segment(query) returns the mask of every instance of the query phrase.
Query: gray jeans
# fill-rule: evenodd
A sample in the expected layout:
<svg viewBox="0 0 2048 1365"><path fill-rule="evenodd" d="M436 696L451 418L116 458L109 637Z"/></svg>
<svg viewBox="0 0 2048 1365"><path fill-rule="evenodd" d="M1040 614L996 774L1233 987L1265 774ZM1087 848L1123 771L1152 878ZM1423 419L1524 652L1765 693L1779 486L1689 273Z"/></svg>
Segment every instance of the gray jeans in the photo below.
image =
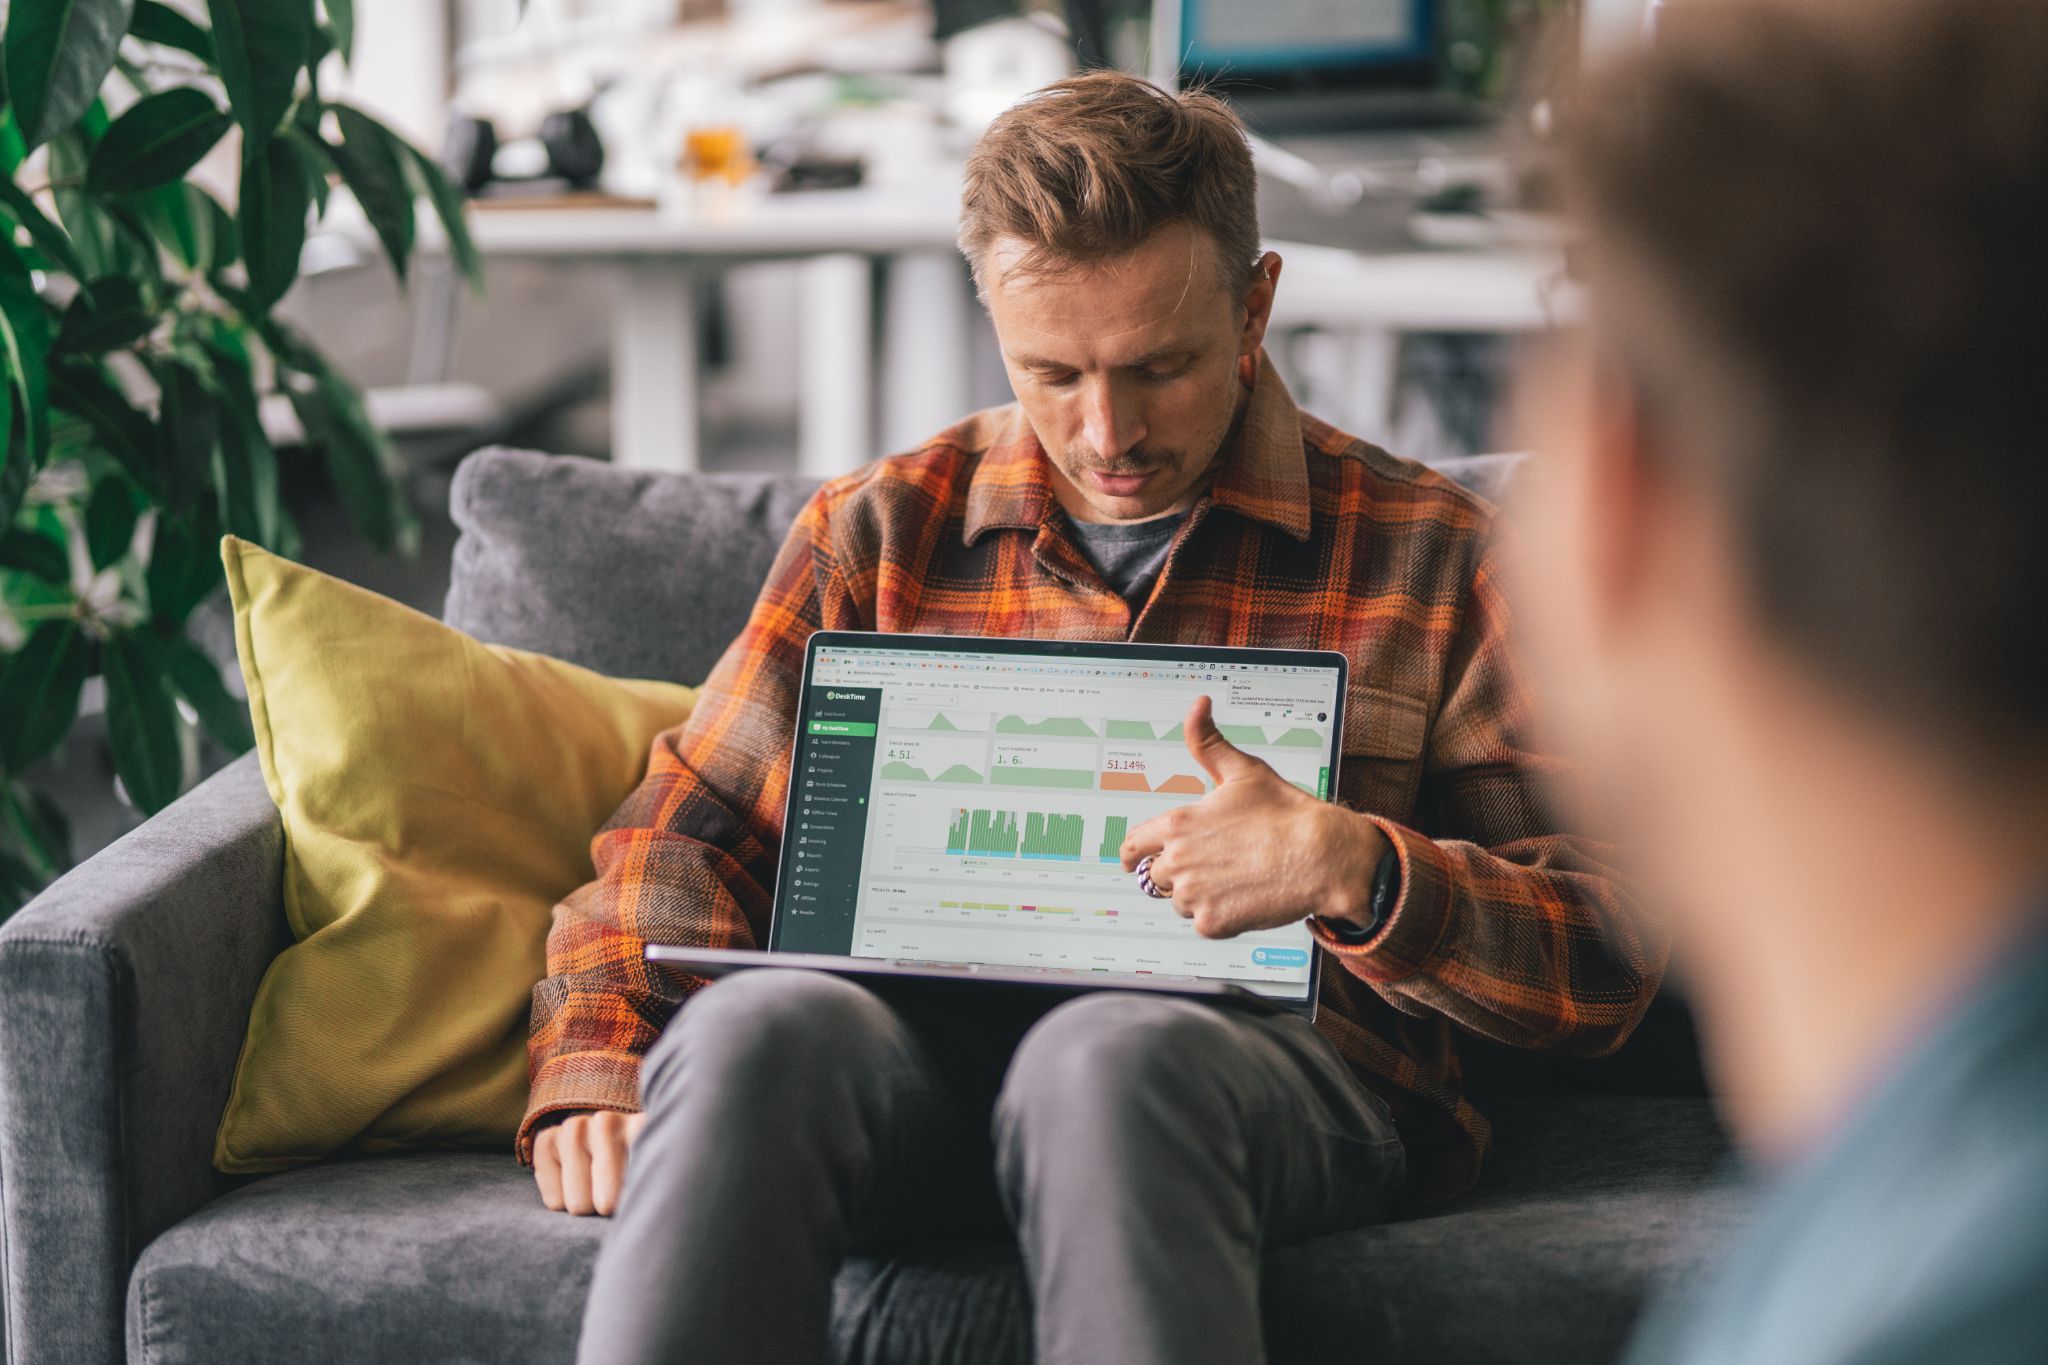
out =
<svg viewBox="0 0 2048 1365"><path fill-rule="evenodd" d="M648 1118L632 1152L619 1206L597 1262L579 1350L579 1362L748 1362L752 1365L826 1361L833 1277L848 1252L958 1231L999 1198L1021 1245L1034 1296L1037 1359L1050 1365L1096 1362L1246 1365L1263 1359L1258 1297L1261 1248L1376 1220L1403 1177L1405 1156L1385 1109L1306 1020L1178 999L1105 991L1046 1008L1018 992L971 997L886 988L887 997L838 977L795 970L754 970L711 985L686 1004L645 1059L640 1087Z"/></svg>

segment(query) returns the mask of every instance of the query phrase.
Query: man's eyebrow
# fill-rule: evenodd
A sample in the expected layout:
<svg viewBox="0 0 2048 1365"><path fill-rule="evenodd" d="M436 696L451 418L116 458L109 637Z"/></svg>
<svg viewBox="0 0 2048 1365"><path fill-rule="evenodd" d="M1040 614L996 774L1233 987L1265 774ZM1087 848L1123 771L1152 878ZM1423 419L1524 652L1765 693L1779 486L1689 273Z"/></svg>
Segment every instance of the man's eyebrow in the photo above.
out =
<svg viewBox="0 0 2048 1365"><path fill-rule="evenodd" d="M1158 348L1127 363L1126 368L1146 368L1165 360L1174 359L1181 359L1191 356L1197 348L1193 346L1176 344Z"/></svg>
<svg viewBox="0 0 2048 1365"><path fill-rule="evenodd" d="M1165 360L1184 358L1193 354L1197 347L1191 345L1175 344L1159 348L1131 360L1119 364L1116 368L1132 369L1149 367ZM1066 370L1077 369L1071 363L1029 354L1013 354L1010 360L1020 368L1033 369Z"/></svg>

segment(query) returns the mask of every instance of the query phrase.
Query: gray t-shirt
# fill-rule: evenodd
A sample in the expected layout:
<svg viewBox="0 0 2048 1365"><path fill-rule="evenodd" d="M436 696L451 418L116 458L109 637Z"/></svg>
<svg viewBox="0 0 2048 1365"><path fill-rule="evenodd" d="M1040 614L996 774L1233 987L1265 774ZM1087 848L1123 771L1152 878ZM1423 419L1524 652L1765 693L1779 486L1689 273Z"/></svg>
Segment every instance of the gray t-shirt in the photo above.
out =
<svg viewBox="0 0 2048 1365"><path fill-rule="evenodd" d="M1142 607L1166 561L1173 540L1186 515L1182 513L1140 522L1126 523L1083 522L1069 517L1076 547L1135 612Z"/></svg>
<svg viewBox="0 0 2048 1365"><path fill-rule="evenodd" d="M1831 1142L1773 1181L1754 1220L1726 1251L1702 1287L1675 1290L1642 1331L1629 1358L1633 1365L2002 1365L2048 1359L2048 1019L2048 913L2042 913L2032 943L2011 951L1876 1083Z"/></svg>

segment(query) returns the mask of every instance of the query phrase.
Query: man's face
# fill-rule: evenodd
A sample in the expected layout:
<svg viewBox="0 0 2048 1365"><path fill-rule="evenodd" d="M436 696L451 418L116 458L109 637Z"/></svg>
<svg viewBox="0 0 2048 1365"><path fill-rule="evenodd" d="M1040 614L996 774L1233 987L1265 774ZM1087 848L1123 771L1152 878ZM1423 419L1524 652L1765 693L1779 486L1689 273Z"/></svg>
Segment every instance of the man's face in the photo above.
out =
<svg viewBox="0 0 2048 1365"><path fill-rule="evenodd" d="M1226 288L1218 252L1208 236L1182 223L1162 229L1124 257L1033 276L1015 272L1027 247L1014 239L998 239L983 264L989 307L1014 393L1051 461L1055 490L1068 514L1089 521L1138 521L1191 506L1229 437L1244 401L1237 363L1262 342L1280 261L1268 254L1245 297Z"/></svg>

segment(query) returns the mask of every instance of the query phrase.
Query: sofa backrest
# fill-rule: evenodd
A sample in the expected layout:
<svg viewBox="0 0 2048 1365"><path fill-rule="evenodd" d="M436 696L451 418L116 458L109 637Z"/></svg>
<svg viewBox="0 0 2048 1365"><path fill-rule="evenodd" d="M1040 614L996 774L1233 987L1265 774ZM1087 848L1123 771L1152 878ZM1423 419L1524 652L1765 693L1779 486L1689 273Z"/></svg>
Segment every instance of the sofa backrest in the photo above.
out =
<svg viewBox="0 0 2048 1365"><path fill-rule="evenodd" d="M496 448L469 455L454 475L452 515L460 531L443 619L479 639L557 656L614 675L700 682L741 628L788 528L820 481L800 475L662 474L622 469L591 459ZM1491 454L1447 462L1437 467L1485 496L1498 497L1521 457Z"/></svg>
<svg viewBox="0 0 2048 1365"><path fill-rule="evenodd" d="M797 475L659 474L621 469L600 460L491 448L468 456L455 473L451 511L460 532L443 619L477 638L560 657L610 675L699 683L741 629L787 530L820 481Z"/></svg>

